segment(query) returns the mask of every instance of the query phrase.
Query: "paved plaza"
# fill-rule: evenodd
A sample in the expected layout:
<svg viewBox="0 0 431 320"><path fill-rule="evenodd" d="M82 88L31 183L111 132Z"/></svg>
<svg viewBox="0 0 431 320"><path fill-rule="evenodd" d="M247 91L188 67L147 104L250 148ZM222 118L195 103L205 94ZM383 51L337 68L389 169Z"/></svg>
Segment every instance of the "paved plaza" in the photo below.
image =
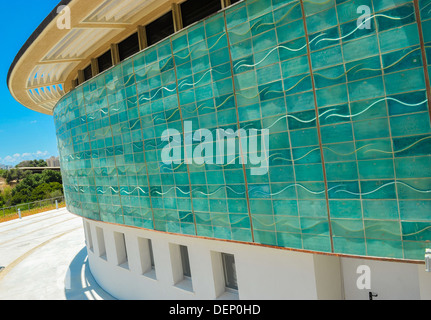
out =
<svg viewBox="0 0 431 320"><path fill-rule="evenodd" d="M0 300L114 300L111 296L102 290L92 276L88 265L83 224L82 219L70 213L65 209L60 209L0 224Z"/></svg>

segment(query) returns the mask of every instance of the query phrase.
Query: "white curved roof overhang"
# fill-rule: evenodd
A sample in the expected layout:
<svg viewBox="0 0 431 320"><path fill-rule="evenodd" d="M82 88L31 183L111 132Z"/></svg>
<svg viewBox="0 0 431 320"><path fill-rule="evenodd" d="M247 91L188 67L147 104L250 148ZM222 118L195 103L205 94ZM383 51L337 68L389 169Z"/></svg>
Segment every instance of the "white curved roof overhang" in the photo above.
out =
<svg viewBox="0 0 431 320"><path fill-rule="evenodd" d="M173 3L181 3L181 0L63 0L59 4L35 31L17 55L9 71L7 82L10 91L14 98L27 108L46 114L52 115L53 109L60 98L72 89L72 80L77 77L78 70L82 70L91 63L91 59L99 56L109 50L112 43L118 43L136 31L139 25L145 25L171 10ZM65 23L70 16L70 29L63 27ZM60 7L66 5L68 10L61 11Z"/></svg>

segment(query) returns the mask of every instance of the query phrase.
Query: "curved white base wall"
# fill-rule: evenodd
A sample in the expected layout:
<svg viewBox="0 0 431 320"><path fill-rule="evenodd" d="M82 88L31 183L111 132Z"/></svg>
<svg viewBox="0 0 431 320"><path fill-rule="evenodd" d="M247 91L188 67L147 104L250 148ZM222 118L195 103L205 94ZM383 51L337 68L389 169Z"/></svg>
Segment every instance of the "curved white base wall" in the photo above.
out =
<svg viewBox="0 0 431 320"><path fill-rule="evenodd" d="M431 273L426 273L424 265L345 258L288 251L251 245L173 235L85 220L84 222L90 266L92 273L99 285L116 298L128 300L203 300L226 299L261 300L277 300L354 299L368 299L370 291L378 294L377 299L431 299ZM220 253L234 254L238 287L237 291L226 289ZM361 275L356 272L361 264L370 268L371 289L358 289L357 282ZM184 278L179 251L179 245L187 246L190 262L191 278ZM148 240L151 240L155 267L151 268Z"/></svg>

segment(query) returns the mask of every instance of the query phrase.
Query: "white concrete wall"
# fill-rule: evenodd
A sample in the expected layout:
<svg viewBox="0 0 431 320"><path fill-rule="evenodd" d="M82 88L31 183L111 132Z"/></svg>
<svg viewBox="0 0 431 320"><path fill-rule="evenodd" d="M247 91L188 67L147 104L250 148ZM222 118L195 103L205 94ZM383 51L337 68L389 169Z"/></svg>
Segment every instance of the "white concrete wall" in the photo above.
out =
<svg viewBox="0 0 431 320"><path fill-rule="evenodd" d="M341 262L340 258L332 256L322 255L314 255L314 272L316 281L317 299L322 300L344 300L344 292L342 275L341 270Z"/></svg>
<svg viewBox="0 0 431 320"><path fill-rule="evenodd" d="M383 261L377 261L362 259L354 259L342 258L341 260L346 300L368 300L370 291L379 295L374 300L431 300L431 273L425 273L425 265L421 265L406 263L398 263ZM370 278L371 289L359 290L357 286L357 281L360 276L357 272L358 267L363 265L369 267L371 279Z"/></svg>
<svg viewBox="0 0 431 320"><path fill-rule="evenodd" d="M431 300L431 273L425 271L425 267L421 265L419 266L418 267L419 280L420 292L420 296L422 300Z"/></svg>
<svg viewBox="0 0 431 320"><path fill-rule="evenodd" d="M97 222L87 221L93 240L93 250L88 250L90 267L94 277L101 287L118 299L132 299L180 300L199 299L290 300L300 299L304 300L327 299L368 299L368 291L357 289L356 283L359 276L356 272L359 265L369 265L372 272L372 291L378 293L380 299L429 299L431 295L431 274L426 273L422 265L383 262L294 252L251 245L173 235L162 233L118 226ZM220 256L221 252L234 255L239 289L237 294L225 291L223 270ZM181 280L181 263L175 250L178 245L186 245L188 249L192 276L191 280ZM128 262L119 265L116 242L115 232L124 233L126 237L126 243ZM145 248L139 238L151 239L153 247L155 270L149 272L148 252L141 253ZM106 259L100 258L98 252L98 238L96 234L96 227L102 228L104 232Z"/></svg>

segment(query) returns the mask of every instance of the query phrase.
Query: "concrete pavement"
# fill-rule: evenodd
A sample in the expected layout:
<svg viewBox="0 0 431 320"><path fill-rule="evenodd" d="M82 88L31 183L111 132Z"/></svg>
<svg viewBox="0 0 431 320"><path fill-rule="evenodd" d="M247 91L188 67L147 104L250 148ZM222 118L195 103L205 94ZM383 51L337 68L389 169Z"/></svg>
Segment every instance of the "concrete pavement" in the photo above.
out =
<svg viewBox="0 0 431 320"><path fill-rule="evenodd" d="M60 209L0 224L0 300L115 300L110 295L100 288L92 276L88 265L83 224L82 219L70 213L65 209Z"/></svg>

